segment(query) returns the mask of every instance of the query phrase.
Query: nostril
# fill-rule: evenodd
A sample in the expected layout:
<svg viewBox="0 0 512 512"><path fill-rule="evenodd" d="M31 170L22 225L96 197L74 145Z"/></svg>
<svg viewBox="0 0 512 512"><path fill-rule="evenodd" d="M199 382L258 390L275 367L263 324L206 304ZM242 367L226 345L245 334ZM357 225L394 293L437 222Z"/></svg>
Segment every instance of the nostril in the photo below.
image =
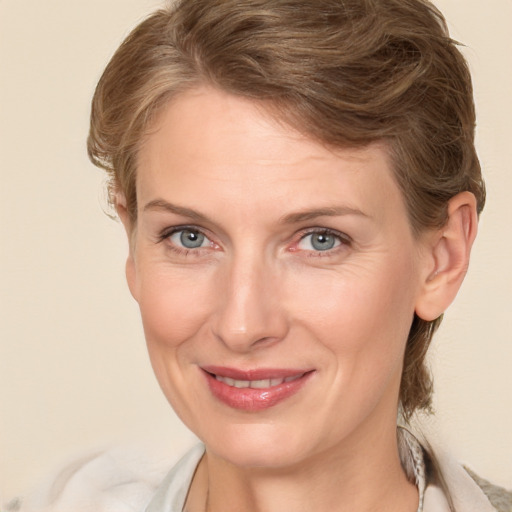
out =
<svg viewBox="0 0 512 512"><path fill-rule="evenodd" d="M255 342L255 345L266 345L271 344L277 341L277 338L268 336L266 337L261 338Z"/></svg>

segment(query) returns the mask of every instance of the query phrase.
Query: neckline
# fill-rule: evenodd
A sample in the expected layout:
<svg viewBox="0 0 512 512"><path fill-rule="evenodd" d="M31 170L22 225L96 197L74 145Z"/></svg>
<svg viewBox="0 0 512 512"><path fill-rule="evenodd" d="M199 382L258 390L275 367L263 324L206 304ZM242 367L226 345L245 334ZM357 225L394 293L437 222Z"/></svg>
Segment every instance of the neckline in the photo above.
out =
<svg viewBox="0 0 512 512"><path fill-rule="evenodd" d="M166 476L144 511L146 512L183 511L195 471L205 452L205 446L201 442L184 455ZM423 506L425 491L427 485L426 470L423 447L412 433L404 427L398 426L397 435L400 458L405 472L410 481L414 482L418 489L419 497L419 504L417 512L423 512Z"/></svg>

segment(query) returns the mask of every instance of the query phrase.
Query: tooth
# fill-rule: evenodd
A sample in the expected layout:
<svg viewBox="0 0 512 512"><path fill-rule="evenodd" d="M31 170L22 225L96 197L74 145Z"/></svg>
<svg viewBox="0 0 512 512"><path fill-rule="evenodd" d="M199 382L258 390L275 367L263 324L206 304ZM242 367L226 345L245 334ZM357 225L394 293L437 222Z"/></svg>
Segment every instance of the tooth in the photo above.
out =
<svg viewBox="0 0 512 512"><path fill-rule="evenodd" d="M259 380L251 381L250 383L250 387L255 389L259 389L266 388L270 387L270 379L267 379L263 380Z"/></svg>
<svg viewBox="0 0 512 512"><path fill-rule="evenodd" d="M277 386L285 382L290 382L295 380L303 376L302 374L298 375L283 378L277 378L257 380L252 381L242 380L237 380L232 378L216 375L215 376L216 380L224 383L227 385L241 389L246 388L262 389Z"/></svg>

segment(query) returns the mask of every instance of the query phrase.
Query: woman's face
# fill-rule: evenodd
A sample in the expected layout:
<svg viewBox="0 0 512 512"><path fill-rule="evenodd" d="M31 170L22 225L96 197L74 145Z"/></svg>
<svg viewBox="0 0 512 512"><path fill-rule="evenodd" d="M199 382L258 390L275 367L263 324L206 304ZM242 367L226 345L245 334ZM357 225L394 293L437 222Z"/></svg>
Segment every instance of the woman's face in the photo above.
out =
<svg viewBox="0 0 512 512"><path fill-rule="evenodd" d="M384 148L378 145L359 150L330 150L279 124L251 102L207 88L184 93L168 105L140 152L137 181L138 219L127 269L130 288L140 306L151 361L161 387L179 416L205 443L210 452L241 466L284 466L304 461L321 453L353 446L368 439L368 434L395 425L403 355L409 329L429 264L426 252L411 233L401 193L392 176Z"/></svg>

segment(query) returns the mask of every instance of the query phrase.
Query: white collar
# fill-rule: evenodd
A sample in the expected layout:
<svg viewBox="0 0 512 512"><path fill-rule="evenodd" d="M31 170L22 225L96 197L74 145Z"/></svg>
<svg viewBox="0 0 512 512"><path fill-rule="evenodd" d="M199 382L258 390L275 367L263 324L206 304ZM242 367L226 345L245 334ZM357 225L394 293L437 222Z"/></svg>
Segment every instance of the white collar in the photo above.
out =
<svg viewBox="0 0 512 512"><path fill-rule="evenodd" d="M408 477L417 485L419 493L419 503L418 512L450 512L448 502L444 493L441 488L429 482L426 469L424 448L413 434L403 427L398 427L398 433L399 447L401 460ZM204 444L198 444L183 457L166 476L148 505L144 512L182 512L188 492L196 468L204 453L205 449ZM467 512L497 512L483 492L461 465L435 448L433 454L438 462L456 510Z"/></svg>

